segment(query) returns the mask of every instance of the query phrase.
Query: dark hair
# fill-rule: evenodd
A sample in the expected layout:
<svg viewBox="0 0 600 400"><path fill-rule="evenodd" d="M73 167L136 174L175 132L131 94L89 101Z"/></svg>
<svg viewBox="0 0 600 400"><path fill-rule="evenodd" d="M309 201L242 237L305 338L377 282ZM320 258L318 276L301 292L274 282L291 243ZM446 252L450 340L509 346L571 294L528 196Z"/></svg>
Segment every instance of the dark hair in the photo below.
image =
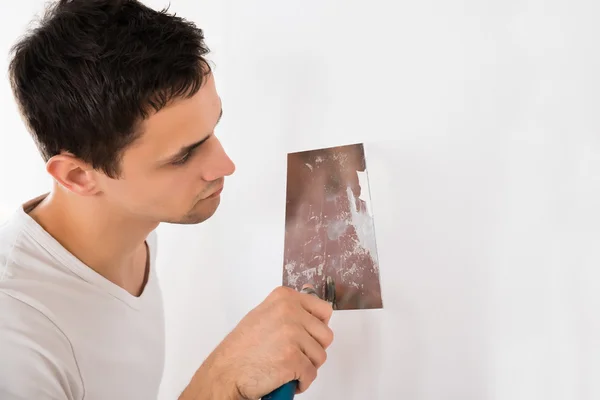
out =
<svg viewBox="0 0 600 400"><path fill-rule="evenodd" d="M22 115L45 161L65 150L114 178L120 175L120 160L124 149L139 136L139 124L154 111L158 111L174 99L189 97L198 91L211 68L204 56L210 51L204 43L203 31L190 22L174 15L167 14L167 10L155 11L135 0L61 0L47 9L38 27L31 31L12 48L13 57L9 67L11 86Z"/></svg>

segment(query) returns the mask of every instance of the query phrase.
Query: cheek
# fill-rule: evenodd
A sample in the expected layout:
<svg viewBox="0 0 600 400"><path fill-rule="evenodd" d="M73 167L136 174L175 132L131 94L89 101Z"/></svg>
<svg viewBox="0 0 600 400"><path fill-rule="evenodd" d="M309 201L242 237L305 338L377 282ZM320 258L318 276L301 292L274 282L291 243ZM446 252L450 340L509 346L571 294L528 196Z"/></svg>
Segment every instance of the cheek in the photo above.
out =
<svg viewBox="0 0 600 400"><path fill-rule="evenodd" d="M168 169L144 173L131 171L122 178L113 180L107 178L103 183L106 195L114 202L124 205L129 208L145 209L149 207L155 207L175 209L187 207L202 191L200 173L195 171L201 171L194 159L190 164L182 168Z"/></svg>
<svg viewBox="0 0 600 400"><path fill-rule="evenodd" d="M196 197L202 189L199 177L199 173L195 173L194 166L190 164L185 167L159 179L152 186L155 193L156 197L161 199L164 204L170 203L171 204L181 203L186 205Z"/></svg>
<svg viewBox="0 0 600 400"><path fill-rule="evenodd" d="M121 179L108 184L106 192L109 197L121 203L131 203L140 204L144 202L144 199L151 197L154 191L152 186L148 181L139 179Z"/></svg>

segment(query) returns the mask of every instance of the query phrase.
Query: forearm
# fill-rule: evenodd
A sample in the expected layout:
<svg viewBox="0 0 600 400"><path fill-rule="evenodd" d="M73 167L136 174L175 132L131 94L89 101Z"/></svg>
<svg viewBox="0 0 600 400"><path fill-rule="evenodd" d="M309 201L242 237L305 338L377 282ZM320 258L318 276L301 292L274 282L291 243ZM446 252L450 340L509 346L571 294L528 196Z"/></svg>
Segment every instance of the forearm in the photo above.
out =
<svg viewBox="0 0 600 400"><path fill-rule="evenodd" d="M220 368L214 360L215 356L213 353L202 365L196 372L192 378L189 385L185 389L178 400L210 400L214 399L231 400L240 400L244 399L240 395L235 384L225 375L226 369Z"/></svg>

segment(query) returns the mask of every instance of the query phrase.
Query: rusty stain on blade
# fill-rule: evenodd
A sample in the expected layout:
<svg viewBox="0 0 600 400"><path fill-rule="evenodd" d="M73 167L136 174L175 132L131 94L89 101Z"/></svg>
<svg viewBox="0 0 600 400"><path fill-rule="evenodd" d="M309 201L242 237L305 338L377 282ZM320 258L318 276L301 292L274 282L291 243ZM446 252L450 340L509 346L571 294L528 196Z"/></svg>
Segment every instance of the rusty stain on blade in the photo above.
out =
<svg viewBox="0 0 600 400"><path fill-rule="evenodd" d="M336 294L336 309L341 310L382 308L379 268L364 149L362 144L349 145L292 153L288 154L283 277L283 285L300 290L305 283L313 284L320 296L324 295L326 277L330 276L335 280Z"/></svg>

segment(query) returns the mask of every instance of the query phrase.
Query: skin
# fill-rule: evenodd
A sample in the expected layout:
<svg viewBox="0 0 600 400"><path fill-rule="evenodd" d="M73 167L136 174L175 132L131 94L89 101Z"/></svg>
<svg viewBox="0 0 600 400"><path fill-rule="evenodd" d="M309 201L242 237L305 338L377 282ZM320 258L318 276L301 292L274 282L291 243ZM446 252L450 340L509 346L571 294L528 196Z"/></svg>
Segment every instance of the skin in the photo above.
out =
<svg viewBox="0 0 600 400"><path fill-rule="evenodd" d="M147 276L147 250L145 239L161 222L193 224L204 222L216 212L226 177L234 173L235 167L214 133L222 114L222 107L213 76L209 75L199 92L189 99L178 100L146 119L141 125L142 135L122 153L120 177L113 179L69 153L58 154L47 161L46 170L54 179L53 189L29 214L67 249L91 268L135 297L143 292ZM326 358L326 349L333 341L333 334L328 325L332 310L329 304L315 297L282 287L274 290L264 301L251 311L202 364L182 394L180 399L257 399L294 378L300 381L298 393L308 389Z"/></svg>

